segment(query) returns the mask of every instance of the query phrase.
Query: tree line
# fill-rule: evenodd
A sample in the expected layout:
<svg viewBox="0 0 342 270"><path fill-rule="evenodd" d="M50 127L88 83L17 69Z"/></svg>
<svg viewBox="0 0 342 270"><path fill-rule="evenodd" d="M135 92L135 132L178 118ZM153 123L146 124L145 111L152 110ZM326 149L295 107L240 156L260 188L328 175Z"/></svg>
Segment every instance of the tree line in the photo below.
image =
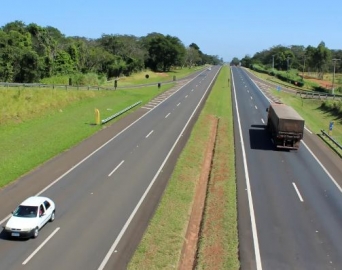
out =
<svg viewBox="0 0 342 270"><path fill-rule="evenodd" d="M103 34L100 38L94 39L76 36L68 37L61 33L58 29L51 26L42 27L34 23L26 24L21 21L13 21L0 28L0 81L27 83L38 82L44 78L66 75L93 73L104 76L108 79L124 75L128 76L134 72L150 69L154 71L168 71L174 67L182 67L209 64L220 64L224 61L217 56L204 54L196 43L192 43L188 46L184 45L178 37L153 32L142 37L137 37L133 35L125 35Z"/></svg>
<svg viewBox="0 0 342 270"><path fill-rule="evenodd" d="M301 45L284 46L280 45L274 46L256 53L252 57L248 55L241 59L234 57L231 64L237 65L241 64L242 66L249 67L253 65L262 65L266 67L281 71L286 71L292 69L296 69L301 72L313 72L317 73L319 78L323 79L324 73L332 72L335 65L335 73L342 72L342 50L335 50L327 48L323 41L316 47L310 45L306 47ZM339 61L335 59L341 59Z"/></svg>

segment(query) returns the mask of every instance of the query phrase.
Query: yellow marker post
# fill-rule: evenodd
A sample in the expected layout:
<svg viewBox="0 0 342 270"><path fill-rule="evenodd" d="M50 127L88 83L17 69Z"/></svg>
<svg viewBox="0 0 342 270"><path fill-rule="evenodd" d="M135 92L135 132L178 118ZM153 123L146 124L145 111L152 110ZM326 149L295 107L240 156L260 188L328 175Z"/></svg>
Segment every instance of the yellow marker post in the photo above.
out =
<svg viewBox="0 0 342 270"><path fill-rule="evenodd" d="M95 109L95 121L96 125L100 125L100 121L101 123L100 118L100 111L97 109Z"/></svg>

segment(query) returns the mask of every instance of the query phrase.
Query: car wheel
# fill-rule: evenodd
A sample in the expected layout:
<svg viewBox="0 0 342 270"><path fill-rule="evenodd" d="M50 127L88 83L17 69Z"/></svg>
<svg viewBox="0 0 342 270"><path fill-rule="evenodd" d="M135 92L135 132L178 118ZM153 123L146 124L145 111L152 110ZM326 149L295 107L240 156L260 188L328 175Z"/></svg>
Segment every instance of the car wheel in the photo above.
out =
<svg viewBox="0 0 342 270"><path fill-rule="evenodd" d="M33 238L37 238L39 233L39 230L37 226L34 230L33 234Z"/></svg>
<svg viewBox="0 0 342 270"><path fill-rule="evenodd" d="M50 218L50 222L53 222L55 219L55 211L53 211Z"/></svg>

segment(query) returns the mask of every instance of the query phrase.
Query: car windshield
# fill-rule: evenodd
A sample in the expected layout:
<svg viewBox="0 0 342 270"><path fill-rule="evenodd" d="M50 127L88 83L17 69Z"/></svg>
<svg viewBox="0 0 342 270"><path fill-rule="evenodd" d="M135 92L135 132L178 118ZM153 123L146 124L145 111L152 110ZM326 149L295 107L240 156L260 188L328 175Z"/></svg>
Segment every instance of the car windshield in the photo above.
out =
<svg viewBox="0 0 342 270"><path fill-rule="evenodd" d="M27 206L19 205L17 209L13 212L13 216L17 217L21 217L32 218L37 217L38 207L36 206Z"/></svg>

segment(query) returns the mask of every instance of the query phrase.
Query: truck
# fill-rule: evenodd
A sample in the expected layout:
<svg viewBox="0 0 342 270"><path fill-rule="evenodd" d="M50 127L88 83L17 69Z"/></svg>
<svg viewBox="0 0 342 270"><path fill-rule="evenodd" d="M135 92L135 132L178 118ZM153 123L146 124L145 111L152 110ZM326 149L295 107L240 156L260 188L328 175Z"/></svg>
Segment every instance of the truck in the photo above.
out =
<svg viewBox="0 0 342 270"><path fill-rule="evenodd" d="M303 118L291 107L287 105L280 102L271 103L266 110L268 112L267 123L267 128L270 132L272 137L273 142L277 148L292 149L296 150L299 149L300 142L303 138L304 132L304 126L305 122Z"/></svg>

